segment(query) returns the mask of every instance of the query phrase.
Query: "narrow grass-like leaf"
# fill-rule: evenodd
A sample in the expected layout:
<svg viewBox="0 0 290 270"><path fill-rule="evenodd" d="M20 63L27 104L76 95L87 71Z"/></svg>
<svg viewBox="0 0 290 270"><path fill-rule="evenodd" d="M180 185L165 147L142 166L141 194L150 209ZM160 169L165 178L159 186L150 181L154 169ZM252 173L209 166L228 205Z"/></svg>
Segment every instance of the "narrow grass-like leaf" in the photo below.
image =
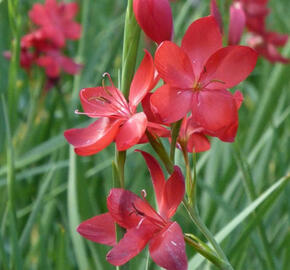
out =
<svg viewBox="0 0 290 270"><path fill-rule="evenodd" d="M279 188L283 187L287 182L290 178L290 176L285 176L279 180L270 187L263 193L254 201L242 211L218 233L216 234L215 238L217 242L221 243L226 237L230 235L232 231L240 225L256 208L260 205L275 191ZM189 262L189 269L192 267L197 267L203 262L204 258L200 257L201 256L195 255Z"/></svg>
<svg viewBox="0 0 290 270"><path fill-rule="evenodd" d="M69 156L70 164L69 168L68 185L68 206L67 204L68 211L69 227L74 251L79 269L89 270L89 264L83 240L79 234L75 231L77 227L81 222L79 214L78 198L77 185L77 164L76 155L74 152L73 147L70 147L70 152Z"/></svg>
<svg viewBox="0 0 290 270"><path fill-rule="evenodd" d="M43 199L48 190L50 184L54 174L55 170L56 169L52 167L51 171L49 173L45 178L42 183L38 194L36 199L34 203L33 209L30 215L22 232L20 239L20 248L24 251L28 243L30 233L38 215L40 210L43 203Z"/></svg>
<svg viewBox="0 0 290 270"><path fill-rule="evenodd" d="M4 94L1 95L1 100L6 128L7 150L7 180L8 200L8 204L9 226L10 234L12 250L11 262L13 266L17 270L22 270L22 260L21 251L19 247L18 238L18 232L16 215L15 200L16 197L15 192L15 168L14 153L11 133L9 121L7 108L5 100Z"/></svg>

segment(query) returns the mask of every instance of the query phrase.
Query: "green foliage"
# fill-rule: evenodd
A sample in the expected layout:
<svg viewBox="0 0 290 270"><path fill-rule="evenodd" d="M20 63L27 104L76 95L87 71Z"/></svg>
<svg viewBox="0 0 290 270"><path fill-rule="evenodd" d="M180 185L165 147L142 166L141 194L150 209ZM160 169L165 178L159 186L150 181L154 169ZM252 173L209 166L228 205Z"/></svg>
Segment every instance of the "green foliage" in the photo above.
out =
<svg viewBox="0 0 290 270"><path fill-rule="evenodd" d="M84 27L81 41L69 43L68 54L84 64L82 72L74 77L66 76L61 79L60 85L61 95L54 88L49 92L34 93L42 88L43 73L29 77L17 64L18 54L11 62L1 59L0 64L0 89L1 93L0 124L0 269L67 269L115 269L104 260L108 248L85 240L77 234L76 227L83 220L106 211L106 196L113 182L111 166L114 153L113 145L96 156L77 158L63 137L63 131L69 127L88 125L89 120L84 116L75 115L74 111L79 106L78 93L81 88L100 85L103 72L109 72L116 84L122 61L122 47L126 1L100 0L96 1L84 0L79 2L80 8L79 19ZM239 144L238 150L232 145L213 139L211 152L197 155L197 175L198 179L197 196L199 211L203 220L221 244L234 269L272 269L287 269L290 263L289 250L290 185L285 176L289 175L290 153L290 108L289 77L290 65L270 64L265 59L260 59L254 72L240 87L245 97L240 113L240 124L237 140ZM29 28L27 12L35 1L10 1L0 1L0 51L19 49L19 39ZM125 168L126 186L138 194L145 188L149 199L153 204L153 193L147 169L140 155L129 149ZM186 0L172 3L175 22L176 37L179 41L187 26L195 19L208 13L208 1L196 1ZM272 11L269 23L274 30L290 33L288 16L290 9L287 0L270 1ZM214 269L214 267L193 251L192 247L186 247L191 269ZM194 233L205 241L203 237L192 224L185 210L180 206L176 218L186 233ZM129 264L132 269L158 269L147 256L149 251L145 250ZM184 168L181 152L177 150L176 162ZM290 56L290 43L282 54ZM136 146L145 150L150 151L150 146ZM143 55L139 53L138 64Z"/></svg>

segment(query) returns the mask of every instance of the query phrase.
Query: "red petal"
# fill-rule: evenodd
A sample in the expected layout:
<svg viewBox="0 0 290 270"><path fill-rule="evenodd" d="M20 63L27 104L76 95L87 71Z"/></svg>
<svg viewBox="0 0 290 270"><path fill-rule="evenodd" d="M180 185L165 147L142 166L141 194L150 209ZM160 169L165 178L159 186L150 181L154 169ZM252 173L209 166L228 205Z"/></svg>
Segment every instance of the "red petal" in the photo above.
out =
<svg viewBox="0 0 290 270"><path fill-rule="evenodd" d="M203 69L203 67L209 57L216 51L222 47L222 36L217 23L213 16L209 16L197 20L190 25L183 38L181 46L184 50L189 56L192 62L194 73L196 78L198 78Z"/></svg>
<svg viewBox="0 0 290 270"><path fill-rule="evenodd" d="M85 156L95 154L100 151L107 147L114 139L119 129L121 122L118 120L112 120L108 118L100 118L86 128L74 129L66 130L64 133L66 140L75 147L75 151L78 155Z"/></svg>
<svg viewBox="0 0 290 270"><path fill-rule="evenodd" d="M241 4L242 3L236 2L230 6L230 14L229 33L229 45L236 45L240 43L240 41L244 28L245 28L246 18L244 11Z"/></svg>
<svg viewBox="0 0 290 270"><path fill-rule="evenodd" d="M122 93L115 87L105 86L105 90L104 87L83 88L80 92L80 100L85 113L90 117L117 116L121 116L123 112L126 116L126 109L128 110L127 102L124 97Z"/></svg>
<svg viewBox="0 0 290 270"><path fill-rule="evenodd" d="M149 225L152 224L142 224L141 226L134 228L128 230L124 236L120 241L107 255L107 261L112 264L116 266L124 264L141 252L152 237L155 230L155 228Z"/></svg>
<svg viewBox="0 0 290 270"><path fill-rule="evenodd" d="M63 14L66 20L70 20L74 18L75 17L77 13L79 8L77 3L75 2L69 2L71 3L67 3L63 4Z"/></svg>
<svg viewBox="0 0 290 270"><path fill-rule="evenodd" d="M155 64L160 76L165 82L169 84L173 87L176 87L184 89L192 88L194 81L194 74L192 68L191 61L187 55L182 49L172 42L168 41L165 41L158 47L155 56Z"/></svg>
<svg viewBox="0 0 290 270"><path fill-rule="evenodd" d="M162 199L163 195L163 191L165 184L165 178L162 170L161 167L155 158L148 153L140 150L135 150L139 152L140 152L145 160L150 173L154 188L157 202L159 209L160 209Z"/></svg>
<svg viewBox="0 0 290 270"><path fill-rule="evenodd" d="M61 64L63 69L66 73L74 75L75 74L79 73L82 67L82 65L78 64L72 60L72 59L68 57L62 56L61 60Z"/></svg>
<svg viewBox="0 0 290 270"><path fill-rule="evenodd" d="M44 56L39 57L36 62L37 64L38 65L44 68L45 70L46 75L51 78L55 78L59 77L60 73L60 66L56 59L50 56L48 56L44 55Z"/></svg>
<svg viewBox="0 0 290 270"><path fill-rule="evenodd" d="M271 62L280 62L285 64L290 63L290 58L286 58L282 56L275 46L271 44L265 44L261 46L256 48L255 48L257 52Z"/></svg>
<svg viewBox="0 0 290 270"><path fill-rule="evenodd" d="M204 129L206 134L217 137L224 141L230 142L234 141L236 134L238 126L238 110L235 99L232 94L228 91L224 90L201 90L195 97L195 101L193 102L192 113L193 121Z"/></svg>
<svg viewBox="0 0 290 270"><path fill-rule="evenodd" d="M87 220L83 222L78 226L77 230L81 235L87 239L97 243L103 244L111 246L114 246L116 243L115 223L112 217L109 213L105 213L94 217Z"/></svg>
<svg viewBox="0 0 290 270"><path fill-rule="evenodd" d="M34 4L32 8L29 12L29 16L32 21L37 25L39 25L41 26L46 24L50 22L49 21L46 14L46 10L44 9L43 5L42 5L38 3Z"/></svg>
<svg viewBox="0 0 290 270"><path fill-rule="evenodd" d="M173 33L173 25L171 9L168 0L150 0L152 1L144 0L133 0L133 8L137 22L148 37L159 44L163 41L167 40L171 40Z"/></svg>
<svg viewBox="0 0 290 270"><path fill-rule="evenodd" d="M151 106L154 113L158 113L164 123L172 123L177 121L181 119L190 111L192 100L193 92L190 90L179 90L175 88L171 88L170 86L166 84L159 88L152 94L151 99Z"/></svg>
<svg viewBox="0 0 290 270"><path fill-rule="evenodd" d="M210 58L207 62L203 73L200 80L204 85L207 84L206 88L211 89L223 89L230 88L236 85L248 77L255 67L258 55L256 51L246 46L229 46L219 50L214 54ZM218 80L218 82L211 82L215 80Z"/></svg>
<svg viewBox="0 0 290 270"><path fill-rule="evenodd" d="M147 120L146 115L142 112L135 114L130 118L126 121L120 129L116 137L116 143L118 151L124 151L138 143L141 138L144 134L147 127Z"/></svg>
<svg viewBox="0 0 290 270"><path fill-rule="evenodd" d="M129 229L137 226L141 220L141 216L137 214L135 207L136 203L141 205L145 203L136 195L130 191L127 190L114 188L115 189L111 189L110 193L107 199L107 205L109 212L117 224L118 223L123 228Z"/></svg>
<svg viewBox="0 0 290 270"><path fill-rule="evenodd" d="M276 46L285 46L287 42L289 37L287 37L289 36L285 34L281 34L274 32L268 32L266 36L267 41L270 43L271 43Z"/></svg>
<svg viewBox="0 0 290 270"><path fill-rule="evenodd" d="M160 266L168 270L187 270L187 259L185 249L185 244L183 234L181 229L179 225L175 222L174 222L154 236L149 243L149 248L150 254L154 262Z"/></svg>
<svg viewBox="0 0 290 270"><path fill-rule="evenodd" d="M206 151L210 149L210 143L207 137L204 135L200 133L194 133L190 135L190 136L187 143L187 151L193 153L191 152L197 153Z"/></svg>
<svg viewBox="0 0 290 270"><path fill-rule="evenodd" d="M80 24L75 22L68 22L66 27L64 28L63 29L65 36L67 39L76 40L80 38L81 34L81 29L82 29Z"/></svg>
<svg viewBox="0 0 290 270"><path fill-rule="evenodd" d="M234 97L236 104L237 108L239 109L241 106L244 99L243 94L238 90L234 93Z"/></svg>
<svg viewBox="0 0 290 270"><path fill-rule="evenodd" d="M149 122L147 124L147 131L151 133L151 134L154 138L161 137L170 137L171 135L171 134L170 130L164 127L160 124ZM138 144L147 143L149 142L148 138L145 132L143 136L144 137L142 137L138 143Z"/></svg>
<svg viewBox="0 0 290 270"><path fill-rule="evenodd" d="M168 180L167 180L163 190L162 201L160 205L159 211L162 217L170 219L175 213L182 200L184 196L185 191L185 187L184 178L180 169L178 166L174 166L174 171Z"/></svg>
<svg viewBox="0 0 290 270"><path fill-rule="evenodd" d="M149 52L145 50L145 55L138 69L135 74L132 82L130 87L129 102L131 109L132 112L135 112L136 108L141 101L150 89L152 82L154 79L154 74L155 70L152 57L150 53Z"/></svg>

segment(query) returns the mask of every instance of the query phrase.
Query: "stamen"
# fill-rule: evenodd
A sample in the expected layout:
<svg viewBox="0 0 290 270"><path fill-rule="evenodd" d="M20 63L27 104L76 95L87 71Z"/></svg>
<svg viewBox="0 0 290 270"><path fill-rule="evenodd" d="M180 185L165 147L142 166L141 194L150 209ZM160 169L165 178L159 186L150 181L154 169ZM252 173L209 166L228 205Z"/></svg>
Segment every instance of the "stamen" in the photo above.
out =
<svg viewBox="0 0 290 270"><path fill-rule="evenodd" d="M111 101L104 97L100 96L98 97L91 97L88 99L89 101L94 100L96 100L110 104L111 104Z"/></svg>
<svg viewBox="0 0 290 270"><path fill-rule="evenodd" d="M214 79L208 82L208 83L203 86L203 88L207 87L208 85L215 82L223 84L227 84L225 82L217 79Z"/></svg>
<svg viewBox="0 0 290 270"><path fill-rule="evenodd" d="M145 219L144 216L139 222L136 228L139 229Z"/></svg>
<svg viewBox="0 0 290 270"><path fill-rule="evenodd" d="M105 74L104 72L102 76L105 78L107 76L111 84L111 86L115 87L111 77L109 73L107 72L105 72Z"/></svg>
<svg viewBox="0 0 290 270"><path fill-rule="evenodd" d="M113 96L107 88L107 86L105 84L104 78L102 81L102 85L105 92L111 97L113 97Z"/></svg>
<svg viewBox="0 0 290 270"><path fill-rule="evenodd" d="M94 116L99 116L97 114L93 113L89 113L81 112L77 109L73 112L78 115Z"/></svg>
<svg viewBox="0 0 290 270"><path fill-rule="evenodd" d="M145 189L144 189L142 190L141 191L141 195L144 200L145 200L145 199L147 195L147 193Z"/></svg>
<svg viewBox="0 0 290 270"><path fill-rule="evenodd" d="M138 215L145 216L145 214L137 209L135 205L134 204L133 202L132 205L134 209L136 214Z"/></svg>

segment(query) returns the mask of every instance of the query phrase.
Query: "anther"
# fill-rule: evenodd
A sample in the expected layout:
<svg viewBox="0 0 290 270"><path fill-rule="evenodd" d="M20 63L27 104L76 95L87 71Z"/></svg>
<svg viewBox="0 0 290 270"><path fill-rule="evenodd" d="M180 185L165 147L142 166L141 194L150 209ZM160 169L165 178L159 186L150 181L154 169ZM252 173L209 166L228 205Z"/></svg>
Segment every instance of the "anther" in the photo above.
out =
<svg viewBox="0 0 290 270"><path fill-rule="evenodd" d="M142 190L141 191L141 196L143 197L144 201L147 195L147 193L145 189L144 189Z"/></svg>

